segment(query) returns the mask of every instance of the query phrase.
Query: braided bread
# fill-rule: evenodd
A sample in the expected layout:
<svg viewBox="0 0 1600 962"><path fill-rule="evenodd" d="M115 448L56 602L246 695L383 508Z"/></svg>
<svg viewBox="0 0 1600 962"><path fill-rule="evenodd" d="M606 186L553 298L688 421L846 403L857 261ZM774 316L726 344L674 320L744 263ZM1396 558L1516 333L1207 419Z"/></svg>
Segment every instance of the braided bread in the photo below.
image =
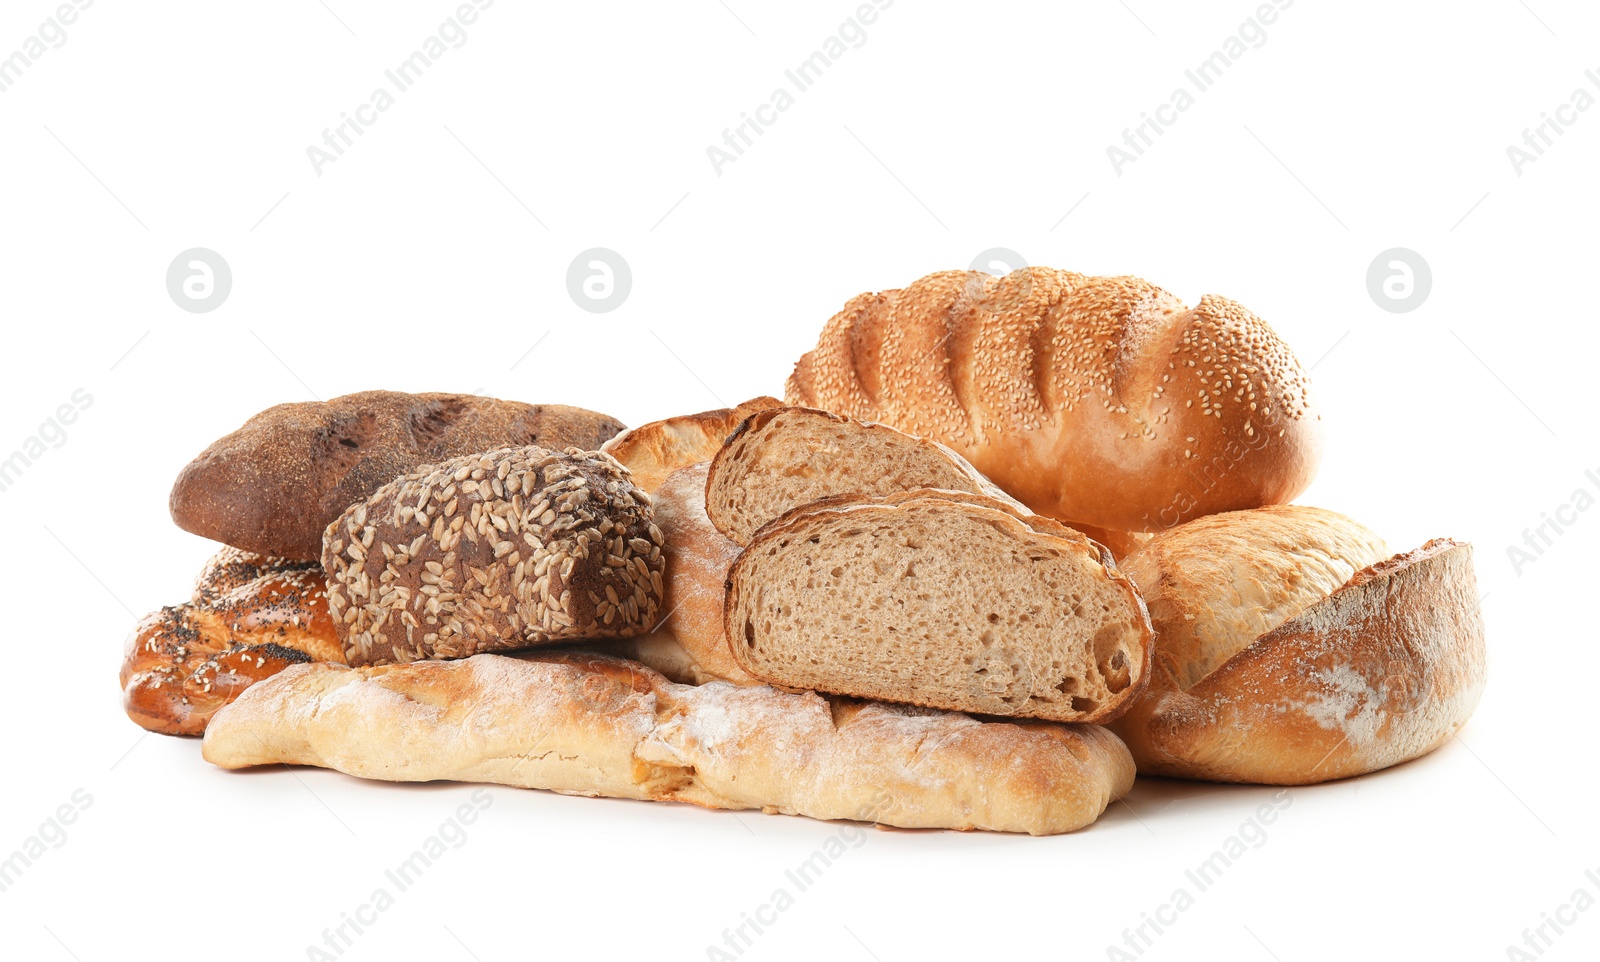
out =
<svg viewBox="0 0 1600 962"><path fill-rule="evenodd" d="M164 734L201 735L213 714L251 685L293 664L315 661L345 662L327 605L326 589L320 565L249 554L234 548L225 548L209 561L198 578L191 602L162 608L141 620L127 641L120 676L127 715L143 728Z"/></svg>
<svg viewBox="0 0 1600 962"><path fill-rule="evenodd" d="M1158 287L1133 277L1098 278L1045 268L1025 268L1000 279L980 272L941 272L917 280L905 289L857 296L826 324L816 348L801 358L786 385L787 402L886 424L949 445L1001 487L1043 515L1114 531L1153 531L1216 512L1288 502L1310 483L1320 458L1319 416L1309 396L1307 378L1293 353L1264 322L1233 301L1207 294L1192 310Z"/></svg>

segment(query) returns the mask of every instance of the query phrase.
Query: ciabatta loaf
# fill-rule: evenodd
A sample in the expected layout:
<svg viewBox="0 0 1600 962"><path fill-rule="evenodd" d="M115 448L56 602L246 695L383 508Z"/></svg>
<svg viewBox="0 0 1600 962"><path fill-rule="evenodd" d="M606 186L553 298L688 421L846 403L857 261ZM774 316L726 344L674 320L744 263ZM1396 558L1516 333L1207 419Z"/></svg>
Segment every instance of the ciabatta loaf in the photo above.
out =
<svg viewBox="0 0 1600 962"><path fill-rule="evenodd" d="M791 690L809 689L956 710L1077 722L1102 722L1118 716L1145 685L1152 633L1143 602L1104 548L1068 527L981 495L926 490L879 498L835 498L800 507L759 529L730 572L725 623L729 645L742 669L771 684Z"/></svg>
<svg viewBox="0 0 1600 962"><path fill-rule="evenodd" d="M1373 771L1425 754L1449 739L1471 715L1484 684L1485 642L1469 545L1442 538L1393 558L1377 535L1342 515L1310 507L1281 506L1210 516L1161 533L1123 565L1143 592L1156 630L1155 655L1149 688L1114 725L1132 750L1142 773L1232 782L1307 784Z"/></svg>
<svg viewBox="0 0 1600 962"><path fill-rule="evenodd" d="M582 638L624 637L649 631L658 621L663 588L662 531L655 525L649 496L634 486L626 470L607 454L573 449L559 454L532 446L494 450L428 465L385 484L370 497L351 506L326 530L322 562L328 576L328 602L351 665L456 657Z"/></svg>
<svg viewBox="0 0 1600 962"><path fill-rule="evenodd" d="M681 468L712 459L728 437L745 418L758 411L781 406L782 402L770 397L758 397L733 407L667 418L624 431L607 441L602 449L628 468L637 486L653 495L671 473Z"/></svg>
<svg viewBox="0 0 1600 962"><path fill-rule="evenodd" d="M914 828L982 829L1043 835L1071 831L1089 824L1133 783L1133 763L1116 737L1101 727L980 721L963 715L713 683L698 688L673 684L643 666L601 656L551 653L517 658L481 654L464 660L357 669L301 665L252 688L213 720L202 747L206 760L228 769L271 764L315 765L388 781L458 780L547 789L570 794L681 801L718 809L752 809Z"/></svg>
<svg viewBox="0 0 1600 962"><path fill-rule="evenodd" d="M950 271L925 276L904 289L857 296L826 324L816 348L799 360L785 390L787 402L886 424L951 446L997 484L1041 514L1114 531L1155 531L1209 513L1290 501L1310 483L1320 458L1320 429L1305 372L1287 345L1263 322L1234 301L1208 294L1192 309L1160 288L1133 277L1100 278L1033 266L999 279L981 272Z"/></svg>

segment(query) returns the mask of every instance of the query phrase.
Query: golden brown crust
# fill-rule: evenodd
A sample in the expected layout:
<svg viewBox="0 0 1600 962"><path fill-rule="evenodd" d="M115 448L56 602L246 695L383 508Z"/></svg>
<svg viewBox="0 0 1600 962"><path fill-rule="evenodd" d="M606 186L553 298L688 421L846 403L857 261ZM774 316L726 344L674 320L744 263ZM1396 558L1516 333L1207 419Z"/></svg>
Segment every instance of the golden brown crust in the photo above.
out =
<svg viewBox="0 0 1600 962"><path fill-rule="evenodd" d="M312 561L320 557L322 532L336 516L392 479L425 464L496 448L534 444L558 450L570 446L593 451L624 428L607 415L563 405L540 405L459 394L368 391L322 401L278 405L257 414L236 431L213 443L182 470L170 494L170 511L175 522L184 530L257 554Z"/></svg>
<svg viewBox="0 0 1600 962"><path fill-rule="evenodd" d="M329 604L351 665L366 665L468 655L584 638L623 637L648 631L658 620L663 590L663 534L654 522L649 496L634 486L627 471L606 453L571 450L558 454L533 446L488 451L428 465L394 480L343 513L326 529L322 563L328 573Z"/></svg>
<svg viewBox="0 0 1600 962"><path fill-rule="evenodd" d="M127 640L120 675L127 715L143 728L165 734L199 735L215 712L249 686L293 664L309 661L343 662L342 652L327 606L324 578L319 565L249 555L230 548L210 560L196 583L194 602L161 609L143 618Z"/></svg>
<svg viewBox="0 0 1600 962"><path fill-rule="evenodd" d="M1135 277L1097 278L1044 268L1026 268L999 279L980 272L936 272L902 289L857 297L825 325L816 349L801 358L786 386L787 401L886 424L950 445L1001 487L1040 513L1112 531L1154 531L1209 513L1287 502L1309 485L1320 456L1319 422L1300 363L1266 324L1235 303L1209 294L1190 310L1168 293Z"/></svg>
<svg viewBox="0 0 1600 962"><path fill-rule="evenodd" d="M947 828L1054 834L1087 826L1132 784L1133 764L1121 742L1102 727L976 720L966 715L716 683L695 687L674 684L640 665L592 654L562 652L354 669L323 665L298 666L247 692L212 721L202 749L207 760L227 769L279 763L323 766L363 777L396 781L461 780L582 794L689 803L716 809L759 809L824 819L853 819L909 828Z"/></svg>
<svg viewBox="0 0 1600 962"><path fill-rule="evenodd" d="M666 548L666 591L662 609L668 613L659 627L670 633L695 664L696 673L726 680L743 685L761 683L741 667L727 647L723 622L728 573L741 548L714 528L705 511L706 482L709 464L704 462L673 472L661 486L655 498L656 519L663 532Z"/></svg>
<svg viewBox="0 0 1600 962"><path fill-rule="evenodd" d="M1443 539L1361 569L1323 599L1296 609L1295 614L1255 638L1209 638L1194 626L1226 591L1285 598L1284 585L1245 579L1233 588L1212 578L1186 576L1182 568L1240 552L1239 546L1190 544L1187 553L1162 552L1164 539L1183 538L1188 525L1154 538L1149 549L1128 559L1127 571L1153 599L1157 657L1149 688L1133 708L1112 726L1127 742L1143 773L1233 782L1308 784L1377 770L1426 754L1451 737L1469 717L1484 687L1485 644L1469 545ZM1201 520L1245 532L1262 524L1255 511ZM1253 619L1223 617L1209 630L1249 632ZM1353 531L1343 546L1357 555L1371 550L1369 532ZM1165 657L1169 637L1196 658L1170 660ZM1235 651L1195 680L1191 668L1211 665L1230 645ZM1258 551L1266 556L1284 550L1268 537ZM1326 577L1312 560L1301 560L1311 579ZM1290 565L1274 559L1256 570L1275 573ZM1279 513L1315 510L1286 508Z"/></svg>
<svg viewBox="0 0 1600 962"><path fill-rule="evenodd" d="M737 406L664 419L624 431L607 442L602 449L628 468L638 486L653 495L671 473L682 468L712 459L728 436L750 415L758 411L781 406L782 402L774 398L762 396L742 403Z"/></svg>

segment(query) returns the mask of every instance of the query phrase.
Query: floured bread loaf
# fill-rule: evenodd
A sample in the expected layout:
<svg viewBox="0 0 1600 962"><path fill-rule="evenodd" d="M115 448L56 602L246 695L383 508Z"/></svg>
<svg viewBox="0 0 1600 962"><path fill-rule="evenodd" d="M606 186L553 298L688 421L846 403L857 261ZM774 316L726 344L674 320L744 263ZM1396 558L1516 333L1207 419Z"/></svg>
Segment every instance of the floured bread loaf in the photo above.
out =
<svg viewBox="0 0 1600 962"><path fill-rule="evenodd" d="M351 665L455 657L581 638L622 637L650 630L657 623L663 588L662 532L654 523L649 497L633 485L626 470L607 454L570 449L565 454L529 447L503 449L452 459L401 476L344 512L324 533L323 565L328 575L328 602Z"/></svg>
<svg viewBox="0 0 1600 962"><path fill-rule="evenodd" d="M725 623L729 645L741 667L755 677L788 690L816 690L956 710L1077 722L1102 722L1120 714L1145 683L1152 630L1138 593L1101 546L1067 527L984 496L925 490L880 498L834 498L798 508L759 530L730 572Z"/></svg>
<svg viewBox="0 0 1600 962"><path fill-rule="evenodd" d="M464 660L354 669L319 665L296 666L252 688L213 719L203 744L204 758L226 769L273 764L317 765L363 777L395 781L459 780L546 789L569 794L686 802L718 809L752 809L914 828L979 829L1044 835L1072 831L1090 823L1133 784L1133 764L1122 744L1106 728L1039 723L981 722L964 715L716 683L695 687L676 685L640 665L590 654L546 653L514 657L479 655Z"/></svg>
<svg viewBox="0 0 1600 962"><path fill-rule="evenodd" d="M729 650L724 631L724 622L727 576L741 548L717 531L705 514L705 497L708 462L674 471L658 489L654 502L657 523L662 531L665 549L665 593L662 608L666 613L660 627L670 633L693 663L699 676L722 678L741 684L761 683L741 667ZM658 645L640 652L647 663L663 649Z"/></svg>
<svg viewBox="0 0 1600 962"><path fill-rule="evenodd" d="M1442 538L1393 558L1377 535L1342 515L1312 507L1281 506L1209 516L1157 535L1123 564L1144 595L1157 634L1150 686L1113 727L1125 738L1143 773L1233 782L1307 784L1369 772L1425 754L1449 739L1470 716L1484 683L1484 639L1470 546Z"/></svg>

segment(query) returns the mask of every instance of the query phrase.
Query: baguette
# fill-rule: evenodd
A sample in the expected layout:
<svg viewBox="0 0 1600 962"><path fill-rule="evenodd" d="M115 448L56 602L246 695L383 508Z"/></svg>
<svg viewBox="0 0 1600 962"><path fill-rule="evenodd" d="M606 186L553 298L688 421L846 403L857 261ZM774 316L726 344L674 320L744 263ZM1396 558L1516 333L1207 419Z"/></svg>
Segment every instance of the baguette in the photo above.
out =
<svg viewBox="0 0 1600 962"><path fill-rule="evenodd" d="M250 418L241 428L210 445L181 471L170 494L170 513L179 528L256 554L314 562L320 557L324 529L349 506L371 495L381 485L424 464L497 448L534 444L553 449L595 449L624 428L608 415L562 405L538 405L458 394L367 391L328 400L277 405Z"/></svg>
<svg viewBox="0 0 1600 962"><path fill-rule="evenodd" d="M1447 741L1470 717L1483 689L1485 644L1469 545L1436 538L1416 550L1391 557L1379 537L1342 515L1309 507L1279 506L1202 518L1158 535L1123 566L1144 594L1157 634L1149 688L1113 726L1126 741L1142 773L1228 782L1307 784L1379 770L1425 754Z"/></svg>
<svg viewBox="0 0 1600 962"><path fill-rule="evenodd" d="M979 829L1042 835L1073 831L1090 823L1132 785L1133 764L1116 736L1099 727L976 721L969 716L714 683L699 687L676 685L640 665L592 654L545 653L515 657L480 655L463 660L353 669L319 664L296 666L253 688L215 717L202 744L205 759L226 769L272 764L314 765L387 781L459 780L552 790L567 794L685 802L716 809L756 809L828 819L854 819L907 828Z"/></svg>
<svg viewBox="0 0 1600 962"><path fill-rule="evenodd" d="M925 490L878 498L837 497L797 508L759 530L729 573L725 623L728 644L740 666L756 678L789 690L809 689L944 709L1075 722L1105 722L1119 715L1142 689L1148 672L1151 630L1143 602L1104 548L1077 532L1004 501L973 494Z"/></svg>
<svg viewBox="0 0 1600 962"><path fill-rule="evenodd" d="M800 359L786 385L787 402L883 423L948 445L1031 509L1069 523L1116 531L1155 531L1213 512L1289 502L1311 482L1320 457L1320 419L1298 359L1264 322L1233 301L1207 294L1193 310L1156 286L1132 277L1097 278L1035 266L998 278L979 272L936 272L902 289L858 296L826 323L816 348Z"/></svg>

